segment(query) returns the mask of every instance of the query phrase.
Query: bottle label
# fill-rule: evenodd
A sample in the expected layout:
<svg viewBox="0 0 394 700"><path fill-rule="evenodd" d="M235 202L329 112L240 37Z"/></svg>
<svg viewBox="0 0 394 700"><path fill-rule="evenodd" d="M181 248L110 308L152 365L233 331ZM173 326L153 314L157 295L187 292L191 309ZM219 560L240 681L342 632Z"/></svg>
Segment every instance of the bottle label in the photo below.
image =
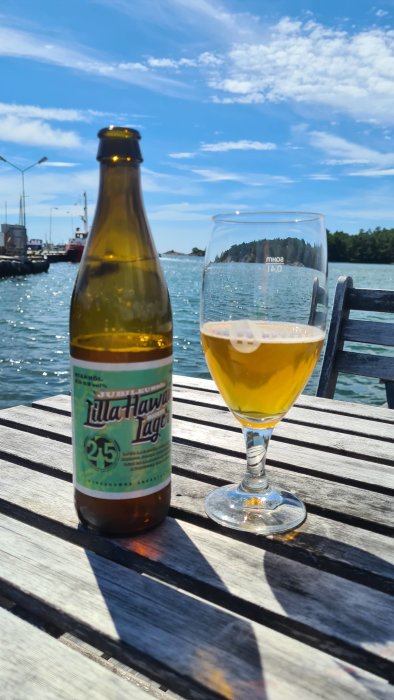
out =
<svg viewBox="0 0 394 700"><path fill-rule="evenodd" d="M71 358L73 427L74 487L87 495L101 498L114 499L136 498L156 492L170 482L171 464L171 392L172 358L167 358L157 361L121 364L94 363Z"/></svg>

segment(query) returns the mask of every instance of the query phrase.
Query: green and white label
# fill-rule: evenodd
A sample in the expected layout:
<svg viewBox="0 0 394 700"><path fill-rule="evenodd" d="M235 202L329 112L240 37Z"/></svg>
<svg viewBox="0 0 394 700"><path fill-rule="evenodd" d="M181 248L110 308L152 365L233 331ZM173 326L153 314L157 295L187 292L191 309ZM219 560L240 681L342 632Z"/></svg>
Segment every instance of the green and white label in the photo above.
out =
<svg viewBox="0 0 394 700"><path fill-rule="evenodd" d="M169 483L171 470L171 392L172 358L149 362L122 364L93 363L71 358L72 386L74 475L75 488L88 495L101 498L116 499L139 497L156 492Z"/></svg>

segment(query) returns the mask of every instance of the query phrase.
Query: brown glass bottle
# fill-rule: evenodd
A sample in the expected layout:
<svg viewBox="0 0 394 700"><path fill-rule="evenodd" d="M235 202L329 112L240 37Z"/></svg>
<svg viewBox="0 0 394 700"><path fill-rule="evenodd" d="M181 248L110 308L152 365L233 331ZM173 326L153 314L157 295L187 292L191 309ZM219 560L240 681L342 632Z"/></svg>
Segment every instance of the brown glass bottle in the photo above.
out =
<svg viewBox="0 0 394 700"><path fill-rule="evenodd" d="M99 132L100 187L95 216L75 283L70 310L70 345L72 380L75 505L80 521L85 525L106 535L127 535L147 529L159 523L167 513L170 501L171 385L172 319L168 292L144 211L140 182L140 135L136 130L123 127L108 127Z"/></svg>

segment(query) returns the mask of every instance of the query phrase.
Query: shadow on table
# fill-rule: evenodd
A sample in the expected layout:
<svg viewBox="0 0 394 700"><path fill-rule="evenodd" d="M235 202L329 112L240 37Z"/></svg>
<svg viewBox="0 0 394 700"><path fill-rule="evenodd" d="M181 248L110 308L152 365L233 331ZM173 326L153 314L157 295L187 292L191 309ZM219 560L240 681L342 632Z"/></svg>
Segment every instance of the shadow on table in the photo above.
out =
<svg viewBox="0 0 394 700"><path fill-rule="evenodd" d="M301 531L294 534L303 549L320 556L331 554L339 562L346 562L347 568L356 567L365 572L364 585L352 581L319 569L317 565L312 567L269 552L264 553L264 574L276 598L289 618L310 626L322 633L338 639L338 652L349 644L357 650L361 648L361 655L365 652L388 658L388 645L392 644L393 637L392 620L392 609L388 595L368 587L368 576L379 575L389 577L390 564L379 557L353 546L323 537ZM373 678L369 680L361 672L359 682L366 686L372 684L377 698L386 696L379 695L383 688L375 687ZM357 680L357 674L338 658L338 664ZM376 660L371 656L370 663L372 672L376 671ZM331 646L335 657L335 642Z"/></svg>
<svg viewBox="0 0 394 700"><path fill-rule="evenodd" d="M224 585L214 569L175 520L168 518L161 526L143 535L115 541L123 549L147 559L146 571L138 572L103 558L88 549L86 554L102 595L102 601L109 615L125 661L135 665L137 653L141 670L165 685L174 686L170 679L177 678L174 690L188 695L188 689L193 680L206 698L222 697L234 700L266 700L260 650L251 623L204 600L203 583L200 591L193 590L194 596L181 591L183 577L193 578L193 571L197 571L199 578L225 591ZM155 565L159 578L171 580L171 585L155 580Z"/></svg>

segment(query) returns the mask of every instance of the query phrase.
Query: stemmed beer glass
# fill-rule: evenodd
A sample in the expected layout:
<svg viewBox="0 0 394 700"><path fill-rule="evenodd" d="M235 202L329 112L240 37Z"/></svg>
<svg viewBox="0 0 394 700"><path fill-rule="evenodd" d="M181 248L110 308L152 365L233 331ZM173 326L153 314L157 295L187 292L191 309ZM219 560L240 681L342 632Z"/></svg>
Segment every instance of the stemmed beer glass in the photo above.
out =
<svg viewBox="0 0 394 700"><path fill-rule="evenodd" d="M211 518L223 525L262 534L280 533L293 529L303 522L306 516L305 506L297 497L286 491L281 491L268 484L265 469L267 447L274 427L289 410L305 386L316 364L323 344L327 309L327 244L323 215L312 213L278 212L236 213L214 216L214 225L205 256L200 323L202 344L209 370L226 404L241 424L246 444L246 472L241 483L224 486L211 492L206 499L206 511Z"/></svg>

